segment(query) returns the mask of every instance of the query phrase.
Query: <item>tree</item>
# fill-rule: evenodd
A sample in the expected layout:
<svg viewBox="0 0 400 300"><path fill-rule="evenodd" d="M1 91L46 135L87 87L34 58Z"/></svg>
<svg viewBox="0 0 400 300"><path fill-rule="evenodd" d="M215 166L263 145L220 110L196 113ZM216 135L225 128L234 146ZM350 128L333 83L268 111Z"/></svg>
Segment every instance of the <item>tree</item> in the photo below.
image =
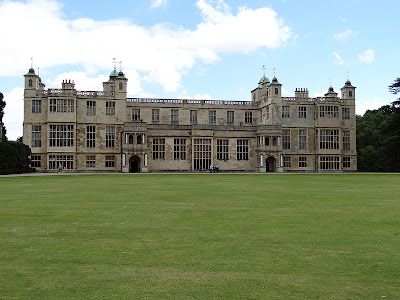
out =
<svg viewBox="0 0 400 300"><path fill-rule="evenodd" d="M398 94L400 91L400 78L396 78L393 84L391 85L389 85L389 92L393 94ZM392 104L396 105L400 105L400 99L399 97L396 101L392 102Z"/></svg>
<svg viewBox="0 0 400 300"><path fill-rule="evenodd" d="M4 109L6 105L5 101L3 99L3 95L0 91L0 126L1 124L0 128L2 128L2 141L6 141L7 140L6 135L6 129L3 122L4 110Z"/></svg>

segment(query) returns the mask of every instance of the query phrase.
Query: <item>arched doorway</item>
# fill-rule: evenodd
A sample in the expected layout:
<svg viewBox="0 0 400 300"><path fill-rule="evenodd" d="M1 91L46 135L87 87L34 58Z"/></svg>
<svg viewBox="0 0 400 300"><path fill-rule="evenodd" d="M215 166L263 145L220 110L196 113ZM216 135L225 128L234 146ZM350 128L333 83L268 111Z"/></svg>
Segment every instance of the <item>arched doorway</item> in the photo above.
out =
<svg viewBox="0 0 400 300"><path fill-rule="evenodd" d="M274 157L270 156L266 159L266 172L276 172L276 159Z"/></svg>
<svg viewBox="0 0 400 300"><path fill-rule="evenodd" d="M140 158L137 156L135 155L130 158L129 171L131 173L139 173L140 171Z"/></svg>

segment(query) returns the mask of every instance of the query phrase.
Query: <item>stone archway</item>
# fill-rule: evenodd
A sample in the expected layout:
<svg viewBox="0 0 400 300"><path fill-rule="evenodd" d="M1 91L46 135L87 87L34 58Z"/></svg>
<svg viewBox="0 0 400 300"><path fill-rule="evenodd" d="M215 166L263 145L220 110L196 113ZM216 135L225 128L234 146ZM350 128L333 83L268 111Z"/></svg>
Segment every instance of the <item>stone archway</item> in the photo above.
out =
<svg viewBox="0 0 400 300"><path fill-rule="evenodd" d="M266 160L266 172L276 172L276 160L273 156L269 156Z"/></svg>
<svg viewBox="0 0 400 300"><path fill-rule="evenodd" d="M131 157L129 163L129 172L132 173L139 173L140 171L140 158L137 156L135 155Z"/></svg>

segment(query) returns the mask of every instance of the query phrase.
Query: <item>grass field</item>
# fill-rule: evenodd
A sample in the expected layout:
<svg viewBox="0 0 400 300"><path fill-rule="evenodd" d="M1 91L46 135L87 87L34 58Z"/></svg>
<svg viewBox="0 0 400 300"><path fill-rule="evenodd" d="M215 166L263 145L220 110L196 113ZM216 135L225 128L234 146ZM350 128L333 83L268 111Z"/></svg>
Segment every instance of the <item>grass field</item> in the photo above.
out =
<svg viewBox="0 0 400 300"><path fill-rule="evenodd" d="M51 176L0 178L0 299L383 299L400 299L400 175L277 175L211 174L193 175L171 174L167 175L111 175Z"/></svg>

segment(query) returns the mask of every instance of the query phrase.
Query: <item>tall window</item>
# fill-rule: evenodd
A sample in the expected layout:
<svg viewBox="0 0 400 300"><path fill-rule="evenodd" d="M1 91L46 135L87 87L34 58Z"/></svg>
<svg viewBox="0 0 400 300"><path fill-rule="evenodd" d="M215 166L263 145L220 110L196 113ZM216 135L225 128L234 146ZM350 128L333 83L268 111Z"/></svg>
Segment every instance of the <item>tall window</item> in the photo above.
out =
<svg viewBox="0 0 400 300"><path fill-rule="evenodd" d="M211 125L215 125L216 123L216 111L214 110L210 111L209 112L209 124Z"/></svg>
<svg viewBox="0 0 400 300"><path fill-rule="evenodd" d="M119 90L122 90L123 88L123 84L121 81L119 84Z"/></svg>
<svg viewBox="0 0 400 300"><path fill-rule="evenodd" d="M193 123L197 123L197 110L190 110L190 122Z"/></svg>
<svg viewBox="0 0 400 300"><path fill-rule="evenodd" d="M289 129L285 129L283 130L282 131L282 148L285 149L290 149L290 131Z"/></svg>
<svg viewBox="0 0 400 300"><path fill-rule="evenodd" d="M31 155L31 167L36 168L40 168L41 166L41 156L39 155Z"/></svg>
<svg viewBox="0 0 400 300"><path fill-rule="evenodd" d="M350 150L350 131L343 131L343 150Z"/></svg>
<svg viewBox="0 0 400 300"><path fill-rule="evenodd" d="M237 140L237 160L248 160L249 158L249 142L248 140L244 140L241 139Z"/></svg>
<svg viewBox="0 0 400 300"><path fill-rule="evenodd" d="M343 160L343 168L350 168L350 157L344 157L342 158Z"/></svg>
<svg viewBox="0 0 400 300"><path fill-rule="evenodd" d="M87 113L85 114L90 115L96 115L96 102L94 101L87 101Z"/></svg>
<svg viewBox="0 0 400 300"><path fill-rule="evenodd" d="M174 139L174 160L186 160L186 139Z"/></svg>
<svg viewBox="0 0 400 300"><path fill-rule="evenodd" d="M73 169L73 164L74 160L73 159L73 155L49 155L49 168L50 170L54 170L58 168L59 165L61 165L63 169L67 169L68 170Z"/></svg>
<svg viewBox="0 0 400 300"><path fill-rule="evenodd" d="M266 119L269 119L270 117L270 108L268 105L266 108Z"/></svg>
<svg viewBox="0 0 400 300"><path fill-rule="evenodd" d="M86 167L90 168L94 168L96 165L96 157L93 155L89 155L91 156L86 156Z"/></svg>
<svg viewBox="0 0 400 300"><path fill-rule="evenodd" d="M299 106L298 109L298 117L301 118L306 118L307 116L307 107L305 106Z"/></svg>
<svg viewBox="0 0 400 300"><path fill-rule="evenodd" d="M109 148L114 148L115 146L115 126L106 126L106 147Z"/></svg>
<svg viewBox="0 0 400 300"><path fill-rule="evenodd" d="M250 111L245 111L245 123L248 124L252 124L253 120L252 112Z"/></svg>
<svg viewBox="0 0 400 300"><path fill-rule="evenodd" d="M140 121L140 109L132 109L132 121Z"/></svg>
<svg viewBox="0 0 400 300"><path fill-rule="evenodd" d="M320 169L325 170L335 170L339 169L339 157L335 156L324 156L320 157Z"/></svg>
<svg viewBox="0 0 400 300"><path fill-rule="evenodd" d="M32 87L33 86L33 82L32 79L29 79L28 83L29 87Z"/></svg>
<svg viewBox="0 0 400 300"><path fill-rule="evenodd" d="M32 144L31 142L32 147L41 147L41 125L32 125L32 137L31 135Z"/></svg>
<svg viewBox="0 0 400 300"><path fill-rule="evenodd" d="M171 109L171 123L174 124L178 124L179 122L179 111L176 109Z"/></svg>
<svg viewBox="0 0 400 300"><path fill-rule="evenodd" d="M228 152L229 146L229 140L227 139L218 139L217 142L217 160L228 160L229 158Z"/></svg>
<svg viewBox="0 0 400 300"><path fill-rule="evenodd" d="M105 161L105 167L107 168L111 168L115 167L115 156L113 155L109 156L106 156Z"/></svg>
<svg viewBox="0 0 400 300"><path fill-rule="evenodd" d="M32 100L32 113L41 113L42 100Z"/></svg>
<svg viewBox="0 0 400 300"><path fill-rule="evenodd" d="M152 109L152 122L159 122L160 120L160 109Z"/></svg>
<svg viewBox="0 0 400 300"><path fill-rule="evenodd" d="M230 124L234 124L234 111L227 111L227 123Z"/></svg>
<svg viewBox="0 0 400 300"><path fill-rule="evenodd" d="M320 106L320 117L337 118L338 116L338 106Z"/></svg>
<svg viewBox="0 0 400 300"><path fill-rule="evenodd" d="M74 143L73 144L74 136L74 126L72 125L50 125L49 128L49 143L50 147L72 147Z"/></svg>
<svg viewBox="0 0 400 300"><path fill-rule="evenodd" d="M339 149L339 130L325 129L320 129L320 149Z"/></svg>
<svg viewBox="0 0 400 300"><path fill-rule="evenodd" d="M342 119L350 119L350 108L348 107L342 107Z"/></svg>
<svg viewBox="0 0 400 300"><path fill-rule="evenodd" d="M300 150L304 150L307 149L307 131L305 130L299 130L298 133L299 133L298 138L299 146L298 146Z"/></svg>
<svg viewBox="0 0 400 300"><path fill-rule="evenodd" d="M288 106L282 106L282 118L289 118L290 116L290 107Z"/></svg>
<svg viewBox="0 0 400 300"><path fill-rule="evenodd" d="M87 126L86 129L86 146L89 148L95 148L96 142L96 127L94 126Z"/></svg>
<svg viewBox="0 0 400 300"><path fill-rule="evenodd" d="M106 104L106 114L109 115L114 115L115 113L115 101L107 101Z"/></svg>
<svg viewBox="0 0 400 300"><path fill-rule="evenodd" d="M291 167L291 157L289 156L283 156L283 167Z"/></svg>
<svg viewBox="0 0 400 300"><path fill-rule="evenodd" d="M165 138L154 138L153 141L153 160L164 160L165 158Z"/></svg>
<svg viewBox="0 0 400 300"><path fill-rule="evenodd" d="M307 167L307 157L299 157L299 168L303 168Z"/></svg>
<svg viewBox="0 0 400 300"><path fill-rule="evenodd" d="M194 166L193 166L195 170L208 170L211 164L211 139L194 139L193 142L193 156Z"/></svg>

